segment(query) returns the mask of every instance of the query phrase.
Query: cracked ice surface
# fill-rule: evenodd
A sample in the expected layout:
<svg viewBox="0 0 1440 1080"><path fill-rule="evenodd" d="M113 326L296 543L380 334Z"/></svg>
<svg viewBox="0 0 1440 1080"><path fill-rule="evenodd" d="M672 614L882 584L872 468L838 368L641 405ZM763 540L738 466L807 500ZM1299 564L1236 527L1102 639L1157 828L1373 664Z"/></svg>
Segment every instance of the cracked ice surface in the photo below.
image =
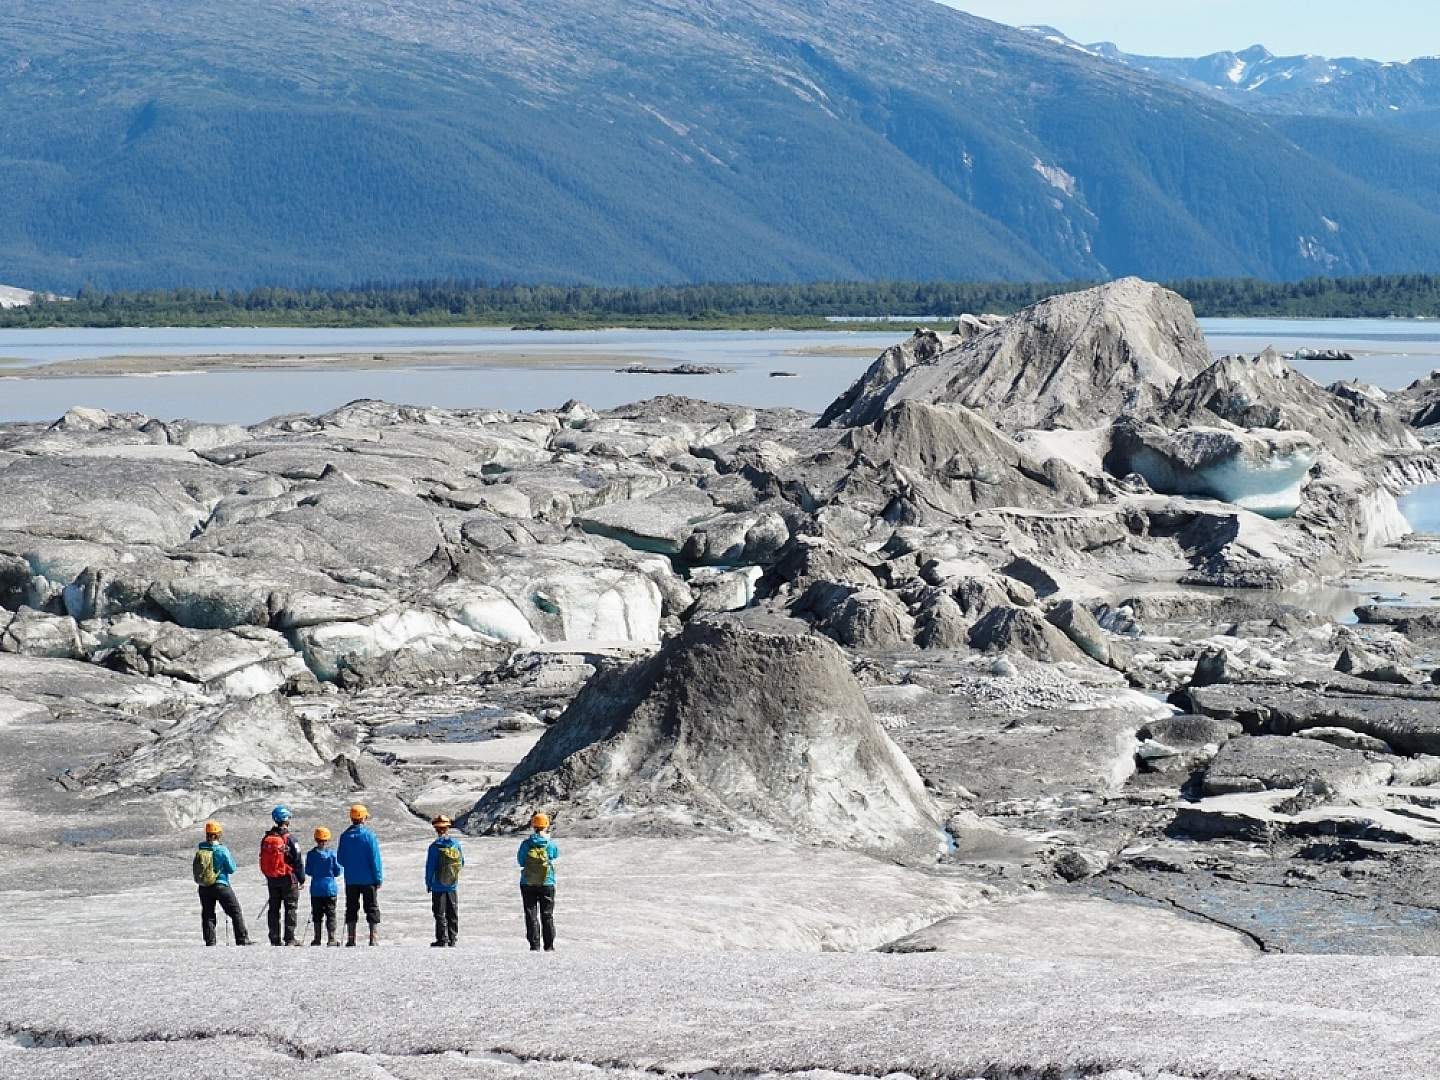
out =
<svg viewBox="0 0 1440 1080"><path fill-rule="evenodd" d="M1434 1076L1440 1068L1432 964L1429 960L1291 956L1239 963L1054 961L975 957L814 954L565 954L476 958L461 951L391 950L198 951L184 959L162 954L9 961L0 966L0 1021L9 1035L42 1048L0 1051L0 1076L40 1079L76 1076L217 1077L506 1076L502 1062L435 1057L449 1053L493 1054L695 1075L832 1070L848 1074L952 1077L1091 1076L1128 1069L1135 1076L1325 1080ZM428 1069L396 1062L431 1054Z"/></svg>

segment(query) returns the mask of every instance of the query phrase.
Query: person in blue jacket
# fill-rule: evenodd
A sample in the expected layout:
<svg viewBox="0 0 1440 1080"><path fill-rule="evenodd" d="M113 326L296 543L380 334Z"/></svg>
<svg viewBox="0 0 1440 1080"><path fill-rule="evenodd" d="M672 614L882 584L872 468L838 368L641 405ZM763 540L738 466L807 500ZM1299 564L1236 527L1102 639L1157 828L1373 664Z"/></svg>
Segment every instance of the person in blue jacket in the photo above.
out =
<svg viewBox="0 0 1440 1080"><path fill-rule="evenodd" d="M314 830L315 846L306 854L305 872L310 881L311 910L314 933L310 946L320 946L323 924L327 945L338 946L339 941L336 935L336 923L338 887L337 879L342 872L337 856L327 845L331 839L331 831L322 825Z"/></svg>
<svg viewBox="0 0 1440 1080"><path fill-rule="evenodd" d="M555 938L553 915L556 890L555 885L555 863L559 857L559 848L548 835L551 823L548 813L538 812L531 817L533 833L520 844L517 857L521 870L521 891L525 914L526 935L531 951L540 951L542 944L545 951L553 951Z"/></svg>
<svg viewBox="0 0 1440 1080"><path fill-rule="evenodd" d="M230 875L236 871L236 864L222 840L223 830L218 821L210 820L205 823L204 830L205 839L198 845L193 862L192 871L201 903L202 937L206 946L216 945L217 904L234 925L236 945L251 945L240 904L230 885Z"/></svg>
<svg viewBox="0 0 1440 1080"><path fill-rule="evenodd" d="M458 903L458 887L461 870L465 864L463 850L458 842L448 834L453 821L441 813L431 821L437 836L428 848L425 874L426 888L431 897L436 934L432 947L456 947L459 924Z"/></svg>
<svg viewBox="0 0 1440 1080"><path fill-rule="evenodd" d="M363 905L369 929L369 945L379 945L379 927L381 916L378 900L378 892L383 883L383 868L378 839L368 824L369 814L365 806L356 804L350 807L351 825L342 834L338 843L337 855L345 880L345 918L347 934L345 945L352 947L356 945L356 932L360 909Z"/></svg>

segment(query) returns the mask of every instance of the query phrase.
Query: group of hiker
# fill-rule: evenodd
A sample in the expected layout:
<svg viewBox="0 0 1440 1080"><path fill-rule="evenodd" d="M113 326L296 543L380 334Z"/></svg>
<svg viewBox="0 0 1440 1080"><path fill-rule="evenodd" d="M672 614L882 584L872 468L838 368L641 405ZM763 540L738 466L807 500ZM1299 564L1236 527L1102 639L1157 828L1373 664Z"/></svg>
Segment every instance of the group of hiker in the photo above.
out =
<svg viewBox="0 0 1440 1080"><path fill-rule="evenodd" d="M313 831L314 846L303 855L290 829L292 814L284 804L271 811L272 826L261 839L258 865L267 885L268 936L271 946L302 946L296 936L301 889L308 881L313 931L311 946L340 946L336 933L341 878L344 882L345 946L355 947L360 914L363 909L371 947L379 944L380 913L379 894L384 878L379 841L369 824L369 811L361 803L349 807L350 825L331 849L332 832L322 825ZM517 850L527 940L532 951L554 950L555 863L560 851L549 835L550 817L541 811L531 818L531 832ZM209 820L191 865L200 898L202 935L206 946L216 945L217 906L231 922L237 945L252 945L241 908L229 880L238 867L224 842L220 822ZM430 822L437 835L426 853L425 882L435 924L433 947L456 947L459 930L459 882L465 859L461 845L450 833L453 822L440 814Z"/></svg>

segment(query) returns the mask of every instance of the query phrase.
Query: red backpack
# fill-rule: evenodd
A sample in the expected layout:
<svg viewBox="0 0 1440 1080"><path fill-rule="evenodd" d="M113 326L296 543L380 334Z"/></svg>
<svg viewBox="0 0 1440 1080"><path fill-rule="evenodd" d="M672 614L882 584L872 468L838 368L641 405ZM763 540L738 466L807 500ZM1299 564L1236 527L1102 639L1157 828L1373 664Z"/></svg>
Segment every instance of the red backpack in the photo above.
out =
<svg viewBox="0 0 1440 1080"><path fill-rule="evenodd" d="M262 840L260 851L260 871L268 879L277 879L289 877L292 871L288 855L288 838L281 834L267 833Z"/></svg>

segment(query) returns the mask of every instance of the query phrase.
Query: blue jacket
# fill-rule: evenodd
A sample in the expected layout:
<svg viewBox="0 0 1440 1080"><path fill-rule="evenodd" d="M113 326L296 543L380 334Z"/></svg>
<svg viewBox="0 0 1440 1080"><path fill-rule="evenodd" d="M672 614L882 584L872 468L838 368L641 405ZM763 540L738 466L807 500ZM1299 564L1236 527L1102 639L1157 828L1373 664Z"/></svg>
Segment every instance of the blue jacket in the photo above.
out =
<svg viewBox="0 0 1440 1080"><path fill-rule="evenodd" d="M436 873L439 866L440 852L441 848L454 847L459 853L461 866L464 867L464 854L460 844L449 836L442 836L432 842L428 848L425 875L427 893L449 893L457 891L457 884L444 884L436 880Z"/></svg>
<svg viewBox="0 0 1440 1080"><path fill-rule="evenodd" d="M527 852L533 846L548 846L548 852L550 863L545 885L552 886L556 885L555 876L555 863L559 857L559 850L557 845L547 836L542 833L536 832L521 842L517 855L517 860L522 869L522 884Z"/></svg>
<svg viewBox="0 0 1440 1080"><path fill-rule="evenodd" d="M323 849L317 846L313 848L307 853L305 861L305 871L310 879L310 895L316 897L334 897L338 895L338 878L342 872L336 853L328 849Z"/></svg>
<svg viewBox="0 0 1440 1080"><path fill-rule="evenodd" d="M364 886L379 885L383 883L383 868L378 840L372 830L365 824L353 824L341 834L336 853L348 886Z"/></svg>
<svg viewBox="0 0 1440 1080"><path fill-rule="evenodd" d="M236 871L236 865L230 853L223 843L203 841L198 846L198 850L207 850L212 852L212 861L217 874L216 885L230 885L229 875Z"/></svg>

